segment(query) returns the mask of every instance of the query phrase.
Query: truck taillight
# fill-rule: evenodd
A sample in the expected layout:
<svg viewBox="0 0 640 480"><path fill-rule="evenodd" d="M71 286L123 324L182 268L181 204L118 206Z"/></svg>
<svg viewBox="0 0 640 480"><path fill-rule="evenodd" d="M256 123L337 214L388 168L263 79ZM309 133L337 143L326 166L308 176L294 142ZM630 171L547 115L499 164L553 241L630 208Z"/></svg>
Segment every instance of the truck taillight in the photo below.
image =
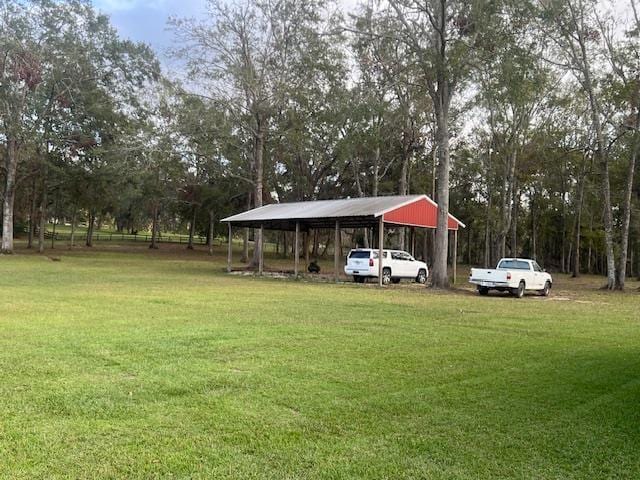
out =
<svg viewBox="0 0 640 480"><path fill-rule="evenodd" d="M374 261L371 257L369 260L369 266L372 267L374 266Z"/></svg>
<svg viewBox="0 0 640 480"><path fill-rule="evenodd" d="M511 280L511 274L509 271L507 274L507 280Z"/></svg>

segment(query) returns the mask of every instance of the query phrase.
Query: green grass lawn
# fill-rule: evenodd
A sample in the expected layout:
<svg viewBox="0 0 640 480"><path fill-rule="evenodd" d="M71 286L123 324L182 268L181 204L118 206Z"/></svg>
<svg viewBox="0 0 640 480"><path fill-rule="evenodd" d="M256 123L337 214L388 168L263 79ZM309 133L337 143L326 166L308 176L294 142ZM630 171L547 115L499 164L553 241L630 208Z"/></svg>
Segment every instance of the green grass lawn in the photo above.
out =
<svg viewBox="0 0 640 480"><path fill-rule="evenodd" d="M584 278L578 284L559 276L551 298L478 297L469 290L441 294L408 284L381 289L374 286L265 279L223 274L224 254L209 258L202 248L193 252L166 246L154 253L145 248L106 246L96 250L56 250L59 262L21 251L17 255L0 257L0 478L386 478L391 479L564 478L639 478L640 466L640 293L608 294L596 290L601 279Z"/></svg>

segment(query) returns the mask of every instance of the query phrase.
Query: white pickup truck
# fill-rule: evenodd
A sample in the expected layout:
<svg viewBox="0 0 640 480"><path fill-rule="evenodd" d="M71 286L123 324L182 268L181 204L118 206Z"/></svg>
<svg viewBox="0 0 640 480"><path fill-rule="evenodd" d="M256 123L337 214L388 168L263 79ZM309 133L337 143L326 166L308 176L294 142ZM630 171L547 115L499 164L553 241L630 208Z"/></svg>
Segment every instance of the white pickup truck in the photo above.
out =
<svg viewBox="0 0 640 480"><path fill-rule="evenodd" d="M544 296L548 296L552 285L552 277L541 268L535 260L516 258L504 258L499 261L496 269L472 268L470 273L469 282L476 285L480 295L487 295L490 290L507 291L518 298L522 297L526 291L535 291Z"/></svg>

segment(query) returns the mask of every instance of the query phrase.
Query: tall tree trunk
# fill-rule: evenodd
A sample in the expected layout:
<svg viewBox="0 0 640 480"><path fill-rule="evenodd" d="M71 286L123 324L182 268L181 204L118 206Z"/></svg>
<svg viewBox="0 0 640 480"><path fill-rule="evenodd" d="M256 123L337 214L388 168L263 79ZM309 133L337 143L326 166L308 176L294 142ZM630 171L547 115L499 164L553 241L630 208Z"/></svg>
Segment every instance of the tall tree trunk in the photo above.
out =
<svg viewBox="0 0 640 480"><path fill-rule="evenodd" d="M158 226L159 208L157 204L158 203L154 203L152 215L153 215L152 222L151 243L149 246L150 249L157 249L158 247L157 241L158 231Z"/></svg>
<svg viewBox="0 0 640 480"><path fill-rule="evenodd" d="M87 247L92 247L93 245L93 237L95 221L95 217L96 217L94 209L90 209L89 218L89 223L86 236L86 241L85 243Z"/></svg>
<svg viewBox="0 0 640 480"><path fill-rule="evenodd" d="M491 261L491 220L492 198L492 193L491 182L489 178L487 178L487 202L485 212L485 220L486 218L484 237L484 267L489 268ZM488 165L487 172L491 172L491 149L488 150Z"/></svg>
<svg viewBox="0 0 640 480"><path fill-rule="evenodd" d="M592 263L593 235L593 215L592 213L590 217L589 234L588 252L587 259L587 271L590 275L593 271Z"/></svg>
<svg viewBox="0 0 640 480"><path fill-rule="evenodd" d="M533 259L537 261L537 223L536 212L535 208L536 208L534 199L532 200L531 209L531 250L532 250L531 254Z"/></svg>
<svg viewBox="0 0 640 480"><path fill-rule="evenodd" d="M624 290L626 277L626 272L628 257L630 222L632 206L632 199L636 161L640 147L640 134L638 130L640 127L640 107L636 116L634 137L627 171L625 191L623 206L623 213L621 237L621 243L615 289Z"/></svg>
<svg viewBox="0 0 640 480"><path fill-rule="evenodd" d="M583 39L580 44L583 59L584 59L582 71L583 75L583 86L586 91L589 101L591 119L596 138L596 154L599 161L599 165L601 173L601 190L604 207L604 222L605 246L607 273L607 281L606 288L610 290L615 287L615 264L613 230L613 217L610 188L609 158L606 150L604 136L601 121L601 109L596 97L589 67L586 62L587 56L585 42Z"/></svg>
<svg viewBox="0 0 640 480"><path fill-rule="evenodd" d="M245 263L249 261L249 250L250 228L243 228L243 248L242 253L241 262ZM246 210L250 210L252 206L252 193L248 191L247 196Z"/></svg>
<svg viewBox="0 0 640 480"><path fill-rule="evenodd" d="M13 220L14 206L16 187L16 180L18 157L18 143L16 139L8 138L6 142L5 179L5 185L3 203L2 242L0 248L0 253L9 254L13 253L14 249L13 226Z"/></svg>
<svg viewBox="0 0 640 480"><path fill-rule="evenodd" d="M405 128L403 133L402 146L402 160L400 177L399 182L399 195L407 195L408 189L408 175L412 140L411 135L408 131L410 126L410 120L407 115L405 123ZM399 246L400 250L405 250L406 232L406 227L401 227L398 232L400 241Z"/></svg>
<svg viewBox="0 0 640 480"><path fill-rule="evenodd" d="M316 259L318 258L319 252L319 239L318 230L314 228L313 231L313 241L312 256Z"/></svg>
<svg viewBox="0 0 640 480"><path fill-rule="evenodd" d="M192 206L192 215L190 223L187 249L193 250L194 249L194 245L193 243L194 239L195 227L197 211L196 205Z"/></svg>
<svg viewBox="0 0 640 480"><path fill-rule="evenodd" d="M241 260L243 262L247 262L249 258L249 243L250 229L248 228L244 228L243 231L243 252Z"/></svg>
<svg viewBox="0 0 640 480"><path fill-rule="evenodd" d="M365 196L362 187L360 179L360 175L359 160L357 156L352 163L353 168L356 187L359 197L362 198ZM369 241L368 228L363 228L363 234L364 248L369 248Z"/></svg>
<svg viewBox="0 0 640 480"><path fill-rule="evenodd" d="M286 231L281 233L283 233L283 258L287 258L288 256L288 236Z"/></svg>
<svg viewBox="0 0 640 480"><path fill-rule="evenodd" d="M69 248L73 248L75 245L75 234L77 218L77 207L74 206L73 214L72 215L71 228L70 241Z"/></svg>
<svg viewBox="0 0 640 480"><path fill-rule="evenodd" d="M377 198L379 189L380 164L381 150L378 144L375 149L374 156L374 170L372 192L372 196Z"/></svg>
<svg viewBox="0 0 640 480"><path fill-rule="evenodd" d="M28 241L27 248L29 249L33 248L33 243L35 235L36 229L36 220L37 212L36 214L37 200L37 178L34 174L32 183L31 194L31 198L29 214L29 222Z"/></svg>
<svg viewBox="0 0 640 480"><path fill-rule="evenodd" d="M43 172L41 202L40 204L39 219L38 251L39 253L43 253L45 246L45 236L47 221L47 195L46 174L46 170Z"/></svg>
<svg viewBox="0 0 640 480"><path fill-rule="evenodd" d="M517 226L519 206L519 201L520 193L517 185L514 185L513 192L512 208L511 223L511 254L514 258L518 256L518 249Z"/></svg>
<svg viewBox="0 0 640 480"><path fill-rule="evenodd" d="M581 223L582 211L584 200L584 192L586 180L586 158L583 157L583 164L578 187L578 197L575 220L574 241L575 245L574 252L572 276L574 279L580 276L580 253L581 231Z"/></svg>
<svg viewBox="0 0 640 480"><path fill-rule="evenodd" d="M52 230L51 245L51 249L55 249L56 231L56 227L58 222L58 218L55 211L54 212L53 223Z"/></svg>
<svg viewBox="0 0 640 480"><path fill-rule="evenodd" d="M327 239L324 246L323 250L321 254L322 257L325 257L329 247L332 243L333 232L330 231L328 234Z"/></svg>
<svg viewBox="0 0 640 480"><path fill-rule="evenodd" d="M448 89L450 83L443 77L444 73L440 71L440 75L435 107L437 123L438 143L437 194L438 202L437 225L435 237L435 246L432 281L432 285L437 288L448 288L449 283L447 263L448 255L448 227L449 205L449 182L450 168L449 145L449 106L450 98Z"/></svg>
<svg viewBox="0 0 640 480"><path fill-rule="evenodd" d="M495 240L494 258L491 264L496 264L498 260L506 255L506 240L511 224L513 210L512 205L513 197L514 193L515 175L517 160L517 150L514 144L510 152L506 168L501 197L501 209L500 226L497 230Z"/></svg>
<svg viewBox="0 0 640 480"><path fill-rule="evenodd" d="M211 257L213 254L214 232L214 223L215 219L214 212L215 211L211 210L209 212L209 234L208 253Z"/></svg>
<svg viewBox="0 0 640 480"><path fill-rule="evenodd" d="M257 115L257 130L254 142L254 156L255 178L254 202L256 208L263 206L263 193L264 169L263 160L265 136L266 125L264 120L261 115ZM254 244L253 257L250 264L250 268L257 268L262 254L262 234L260 229L254 230Z"/></svg>
<svg viewBox="0 0 640 480"><path fill-rule="evenodd" d="M567 273L566 262L566 236L567 231L566 220L566 182L565 178L566 168L566 162L563 157L562 162L561 186L560 191L561 213L561 229L562 227L561 236L561 273Z"/></svg>

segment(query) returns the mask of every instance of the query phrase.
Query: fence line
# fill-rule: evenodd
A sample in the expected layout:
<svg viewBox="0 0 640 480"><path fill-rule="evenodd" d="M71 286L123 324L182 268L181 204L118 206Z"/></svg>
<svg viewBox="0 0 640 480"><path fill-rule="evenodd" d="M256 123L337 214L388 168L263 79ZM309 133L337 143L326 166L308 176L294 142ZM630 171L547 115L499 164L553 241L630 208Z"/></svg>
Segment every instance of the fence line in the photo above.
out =
<svg viewBox="0 0 640 480"><path fill-rule="evenodd" d="M147 243L151 243L152 235L148 234L143 234L103 233L93 233L92 241L125 241ZM157 243L169 243L188 244L188 237L177 235L159 235L155 238ZM45 231L45 239L57 241L71 241L71 234L66 232L58 232L54 233L49 231ZM193 243L199 245L206 245L206 237L194 236ZM75 233L75 240L86 239L87 235L84 233Z"/></svg>

